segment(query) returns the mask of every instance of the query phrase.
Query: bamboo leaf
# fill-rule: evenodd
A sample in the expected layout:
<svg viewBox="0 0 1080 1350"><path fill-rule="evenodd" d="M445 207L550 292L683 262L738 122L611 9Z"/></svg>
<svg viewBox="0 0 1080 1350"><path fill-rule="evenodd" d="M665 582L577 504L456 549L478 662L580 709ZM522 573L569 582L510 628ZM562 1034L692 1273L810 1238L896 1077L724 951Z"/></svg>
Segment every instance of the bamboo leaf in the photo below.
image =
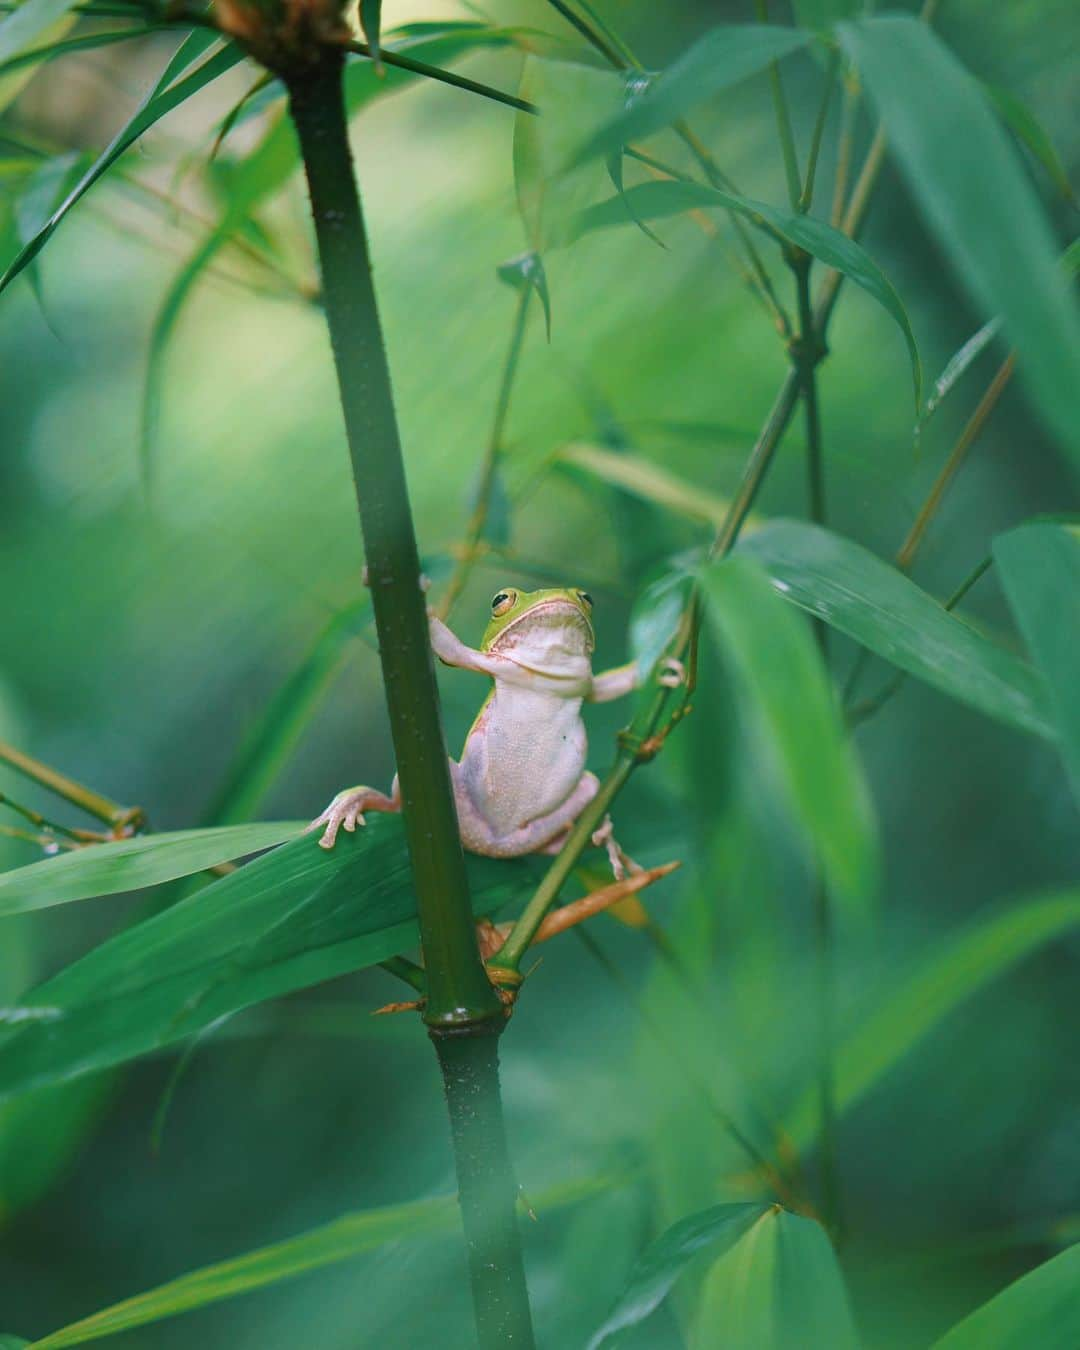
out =
<svg viewBox="0 0 1080 1350"><path fill-rule="evenodd" d="M1080 1342L1080 1248L1079 1242L1037 1267L1013 1283L954 1327L932 1346L932 1350L1030 1350L1034 1347L1065 1349Z"/></svg>
<svg viewBox="0 0 1080 1350"><path fill-rule="evenodd" d="M200 1269L112 1306L32 1343L15 1341L34 1350L56 1350L161 1321L204 1306L253 1291L368 1252L392 1242L454 1231L459 1223L456 1196L444 1195L351 1213L294 1237ZM542 1212L577 1204L616 1185L616 1178L594 1177L551 1186L532 1197L533 1205Z"/></svg>
<svg viewBox="0 0 1080 1350"><path fill-rule="evenodd" d="M855 1350L858 1343L843 1277L828 1237L817 1222L773 1206L713 1265L705 1280L690 1350L707 1350L720 1345L726 1350L793 1350L802 1346L820 1346L835 1350Z"/></svg>
<svg viewBox="0 0 1080 1350"><path fill-rule="evenodd" d="M1080 457L1080 323L1074 294L1063 294L1055 261L1058 248L1037 196L980 87L931 29L910 17L889 15L841 25L838 31L845 50L854 61L878 109L890 145L930 225L972 297L987 318L1000 312L1038 407L1063 444Z"/></svg>
<svg viewBox="0 0 1080 1350"><path fill-rule="evenodd" d="M0 61L0 77L6 76L18 70L73 53L115 44L162 30L165 26L143 26L126 29L83 34L73 38L62 39L10 55ZM30 5L24 5L14 12L13 18ZM3 35L4 25L0 25L0 40Z"/></svg>
<svg viewBox="0 0 1080 1350"><path fill-rule="evenodd" d="M758 564L745 557L733 557L707 567L701 578L707 618L719 640L727 661L736 674L745 700L754 710L784 786L793 819L802 830L832 890L854 918L864 918L876 887L879 867L877 834L869 796L816 645L804 620L798 620L771 592L768 579Z"/></svg>
<svg viewBox="0 0 1080 1350"><path fill-rule="evenodd" d="M76 0L26 0L0 23L0 73L4 70L5 65L31 48L36 41L58 22L66 17L74 7Z"/></svg>
<svg viewBox="0 0 1080 1350"><path fill-rule="evenodd" d="M696 209L720 208L735 211L783 238L786 243L802 249L830 267L838 270L873 297L897 323L904 337L910 357L917 407L921 400L921 364L915 339L905 308L891 283L859 244L821 220L712 187L684 180L666 180L637 184L623 194L585 209L572 225L574 239L594 230L626 224L632 218L637 221L670 217Z"/></svg>
<svg viewBox="0 0 1080 1350"><path fill-rule="evenodd" d="M634 1266L626 1286L608 1317L589 1341L587 1350L597 1350L619 1332L643 1321L660 1305L694 1256L710 1245L722 1252L739 1240L753 1223L769 1212L768 1207L758 1203L735 1203L718 1205L687 1217L677 1222L645 1250Z"/></svg>
<svg viewBox="0 0 1080 1350"><path fill-rule="evenodd" d="M190 35L169 64L162 78L141 105L35 234L24 246L0 278L0 290L4 289L38 254L71 209L137 139L160 119L243 59L243 51L231 44L207 56L203 54L207 38L202 32ZM191 60L191 52L200 54Z"/></svg>
<svg viewBox="0 0 1080 1350"><path fill-rule="evenodd" d="M793 521L774 521L744 540L738 549L759 561L782 596L911 674L1001 722L1052 740L1055 732L1040 679L1028 665L980 635L897 570L857 544L820 527Z"/></svg>
<svg viewBox="0 0 1080 1350"><path fill-rule="evenodd" d="M1043 167L1057 188L1066 199L1075 203L1076 198L1061 160L1046 130L1023 101L1006 89L990 85L984 85L984 90L1000 117Z"/></svg>
<svg viewBox="0 0 1080 1350"><path fill-rule="evenodd" d="M772 63L805 46L812 38L809 32L777 26L749 24L720 26L707 33L648 85L647 89L616 117L591 136L574 157L576 163L598 156L619 152L626 143L646 137L674 123L706 99L768 68Z"/></svg>
<svg viewBox="0 0 1080 1350"><path fill-rule="evenodd" d="M575 443L560 449L556 462L574 467L653 504L693 520L719 527L728 512L729 503L704 489L680 479L653 462L630 452L616 451L584 443Z"/></svg>
<svg viewBox="0 0 1080 1350"><path fill-rule="evenodd" d="M1049 702L1076 797L1080 804L1080 630L1080 527L1074 524L1030 523L996 538L993 548L1008 601L1047 689Z"/></svg>
<svg viewBox="0 0 1080 1350"><path fill-rule="evenodd" d="M550 296L542 257L537 252L527 252L499 265L496 271L498 278L506 284L517 290L532 286L540 302L545 316L546 332L550 341L551 325L551 313Z"/></svg>
<svg viewBox="0 0 1080 1350"><path fill-rule="evenodd" d="M303 831L307 822L295 821L160 833L91 845L0 874L0 918L93 897L126 892L167 882L277 845Z"/></svg>
<svg viewBox="0 0 1080 1350"><path fill-rule="evenodd" d="M385 68L380 60L381 44L381 20L382 0L360 0L359 9L359 20L366 40L369 46L377 74L381 77Z"/></svg>
<svg viewBox="0 0 1080 1350"><path fill-rule="evenodd" d="M686 571L674 571L658 578L635 600L630 623L629 643L638 678L637 696L639 704L654 697L654 686L649 677L675 634L685 609L692 582L692 575Z"/></svg>
<svg viewBox="0 0 1080 1350"><path fill-rule="evenodd" d="M280 686L244 740L221 788L207 812L207 818L227 824L250 820L291 754L342 665L349 641L355 637L370 614L370 597L365 595L360 601L337 614L324 629L294 673Z"/></svg>
<svg viewBox="0 0 1080 1350"><path fill-rule="evenodd" d="M935 382L920 419L923 426L931 418L944 400L971 366L1000 333L1002 325L1000 316L988 321L954 353Z"/></svg>
<svg viewBox="0 0 1080 1350"><path fill-rule="evenodd" d="M57 1009L57 1016L0 1031L0 1101L36 1087L67 1081L183 1040L228 1013L384 960L416 945L415 902L401 819L397 816L371 816L366 827L340 838L334 851L321 850L313 835L291 841L100 945L21 1000L28 1007ZM527 889L542 867L534 858L499 862L469 855L470 886L477 912L490 913Z"/></svg>
<svg viewBox="0 0 1080 1350"><path fill-rule="evenodd" d="M1080 888L1019 902L972 925L933 950L904 981L852 1024L857 1028L839 1049L835 1062L836 1107L840 1113L851 1107L961 1003L1039 948L1080 925ZM820 1127L816 1086L801 1096L787 1123L787 1132L797 1149L811 1146Z"/></svg>

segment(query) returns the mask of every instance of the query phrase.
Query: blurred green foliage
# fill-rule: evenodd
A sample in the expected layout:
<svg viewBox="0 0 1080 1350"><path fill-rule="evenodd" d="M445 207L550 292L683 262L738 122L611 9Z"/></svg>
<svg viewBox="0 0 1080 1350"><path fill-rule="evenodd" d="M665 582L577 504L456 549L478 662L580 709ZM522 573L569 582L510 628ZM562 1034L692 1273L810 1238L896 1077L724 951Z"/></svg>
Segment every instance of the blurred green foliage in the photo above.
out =
<svg viewBox="0 0 1080 1350"><path fill-rule="evenodd" d="M359 535L299 177L280 107L257 93L208 165L215 130L255 77L238 68L143 136L0 300L0 368L6 371L0 480L0 736L118 800L144 806L155 829L312 816L342 783L392 778L377 659L361 614ZM883 877L873 929L839 930L834 962L841 1093L842 1265L863 1344L876 1350L920 1348L1078 1235L1080 1069L1076 1057L1078 809L1054 746L911 678L854 737L877 816ZM813 878L767 735L707 632L693 715L617 802L619 840L644 864L680 857L685 867L645 897L664 944L601 917L584 945L570 936L547 948L503 1042L504 1094L519 1179L540 1220L523 1226L540 1344L580 1347L603 1321L645 1245L687 1214L758 1195L732 1127L780 1159L790 1129L815 1194ZM154 1116L176 1064L173 1050L137 1062L124 1076L40 1089L0 1106L0 1329L38 1337L138 1292L357 1212L447 1195L453 1176L437 1077L423 1031L409 1019L367 1017L400 987L372 970L248 1010L202 1037L177 1083L158 1149L151 1147ZM709 538L787 367L782 344L730 265L730 226L715 241L685 218L650 222L666 248L631 227L544 252L552 340L533 305L503 440L503 521L456 605L454 627L475 642L498 585L583 583L595 595L600 665L627 659L629 610L643 583ZM466 526L516 307L496 268L552 239L545 226L613 194L604 161L550 182L523 230L512 171L515 114L452 88L389 77L384 91L365 64L355 78L354 148L370 226L419 538L437 585ZM909 361L893 319L852 286L838 307L820 377L830 527L891 559L1007 346L997 337L914 442ZM456 1235L403 1224L388 1242L299 1279L116 1336L117 1347L469 1346L470 1310ZM0 86L0 240L5 265L160 77L175 35L67 55L62 70ZM948 598L1012 526L1075 506L1075 471L1020 382L1007 389L933 523L912 575L930 595ZM1075 12L1062 0L987 6L951 0L937 27L972 72L1032 110L1074 182L1080 143L1069 103ZM931 377L987 318L888 162L861 242L901 297ZM0 1004L7 1005L118 930L144 900L107 898L2 920ZM782 205L785 187L766 80L756 78L695 107L695 124L747 197ZM600 67L532 57L524 76L527 96L561 111L525 158L566 156L619 107L622 83ZM995 566L961 604L982 637L1037 661L1049 580L1032 565L1004 591ZM650 68L666 65L713 23L751 21L750 6L634 3L609 9ZM666 1304L620 1345L710 1344L694 1313L721 1298L730 1271L697 1258ZM755 509L759 517L806 516L802 424L795 422ZM820 103L822 63L798 52L782 68L802 156ZM460 64L472 78L512 91L523 70L521 49L493 39ZM451 670L440 676L449 742L459 746L480 698L474 680ZM1023 164L1063 247L1077 232L1075 206L1032 158ZM617 705L590 710L591 767L604 771L622 715ZM498 20L574 37L539 0L499 7ZM269 705L297 721L260 762L250 743ZM827 122L818 188L826 211L835 167L838 99ZM0 789L54 816L64 810L2 769ZM1069 643L1055 642L1050 705L1068 697ZM219 796L241 756L251 769L240 814ZM859 687L867 698L888 686L893 668L872 657ZM842 683L859 649L834 632L829 656ZM0 838L5 867L36 860L30 844ZM222 238L215 228L242 199L260 207ZM416 32L431 62L461 55ZM156 347L164 301L185 299ZM856 159L873 130L860 104ZM384 6L381 37L407 17Z"/></svg>

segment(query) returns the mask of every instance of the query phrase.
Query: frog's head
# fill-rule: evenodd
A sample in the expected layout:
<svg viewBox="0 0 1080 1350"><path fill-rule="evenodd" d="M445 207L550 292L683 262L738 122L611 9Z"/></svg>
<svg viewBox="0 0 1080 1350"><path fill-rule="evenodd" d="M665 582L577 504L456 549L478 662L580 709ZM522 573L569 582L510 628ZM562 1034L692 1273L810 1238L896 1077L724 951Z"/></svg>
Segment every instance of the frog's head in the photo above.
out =
<svg viewBox="0 0 1080 1350"><path fill-rule="evenodd" d="M590 658L595 643L591 619L592 600L587 592L579 588L545 589L529 592L508 586L497 591L491 603L491 617L484 634L480 649L510 655L523 664L540 670Z"/></svg>

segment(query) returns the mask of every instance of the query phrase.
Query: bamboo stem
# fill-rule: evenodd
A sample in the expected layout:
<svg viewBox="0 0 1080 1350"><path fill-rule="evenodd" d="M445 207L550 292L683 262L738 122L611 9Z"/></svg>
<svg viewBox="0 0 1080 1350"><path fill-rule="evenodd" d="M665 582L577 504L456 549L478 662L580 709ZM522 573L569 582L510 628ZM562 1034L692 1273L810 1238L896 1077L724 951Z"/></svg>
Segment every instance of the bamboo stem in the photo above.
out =
<svg viewBox="0 0 1080 1350"><path fill-rule="evenodd" d="M343 86L344 53L326 48L313 64L290 74L286 81L307 175L324 288L325 303L353 469L417 903L427 987L424 1015L442 1068L452 1132L479 1339L485 1350L510 1344L530 1350L533 1338L515 1208L516 1192L507 1150L498 1084L497 1041L505 1022L504 1008L485 971L479 955L441 725L425 607L387 359L382 338L365 229L349 149Z"/></svg>

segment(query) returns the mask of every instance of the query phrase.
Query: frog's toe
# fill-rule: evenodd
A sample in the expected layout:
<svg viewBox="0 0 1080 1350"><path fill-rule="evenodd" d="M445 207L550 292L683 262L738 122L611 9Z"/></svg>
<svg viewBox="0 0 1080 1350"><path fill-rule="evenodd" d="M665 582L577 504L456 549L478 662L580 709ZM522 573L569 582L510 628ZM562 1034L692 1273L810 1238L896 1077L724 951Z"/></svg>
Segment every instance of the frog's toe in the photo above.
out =
<svg viewBox="0 0 1080 1350"><path fill-rule="evenodd" d="M687 683L687 674L684 664L676 658L670 657L663 662L662 671L658 677L659 683L670 688L677 688Z"/></svg>
<svg viewBox="0 0 1080 1350"><path fill-rule="evenodd" d="M591 840L594 846L605 848L615 881L622 881L625 877L625 871L623 853L613 836L613 825L610 817L606 817L598 829L593 832Z"/></svg>

